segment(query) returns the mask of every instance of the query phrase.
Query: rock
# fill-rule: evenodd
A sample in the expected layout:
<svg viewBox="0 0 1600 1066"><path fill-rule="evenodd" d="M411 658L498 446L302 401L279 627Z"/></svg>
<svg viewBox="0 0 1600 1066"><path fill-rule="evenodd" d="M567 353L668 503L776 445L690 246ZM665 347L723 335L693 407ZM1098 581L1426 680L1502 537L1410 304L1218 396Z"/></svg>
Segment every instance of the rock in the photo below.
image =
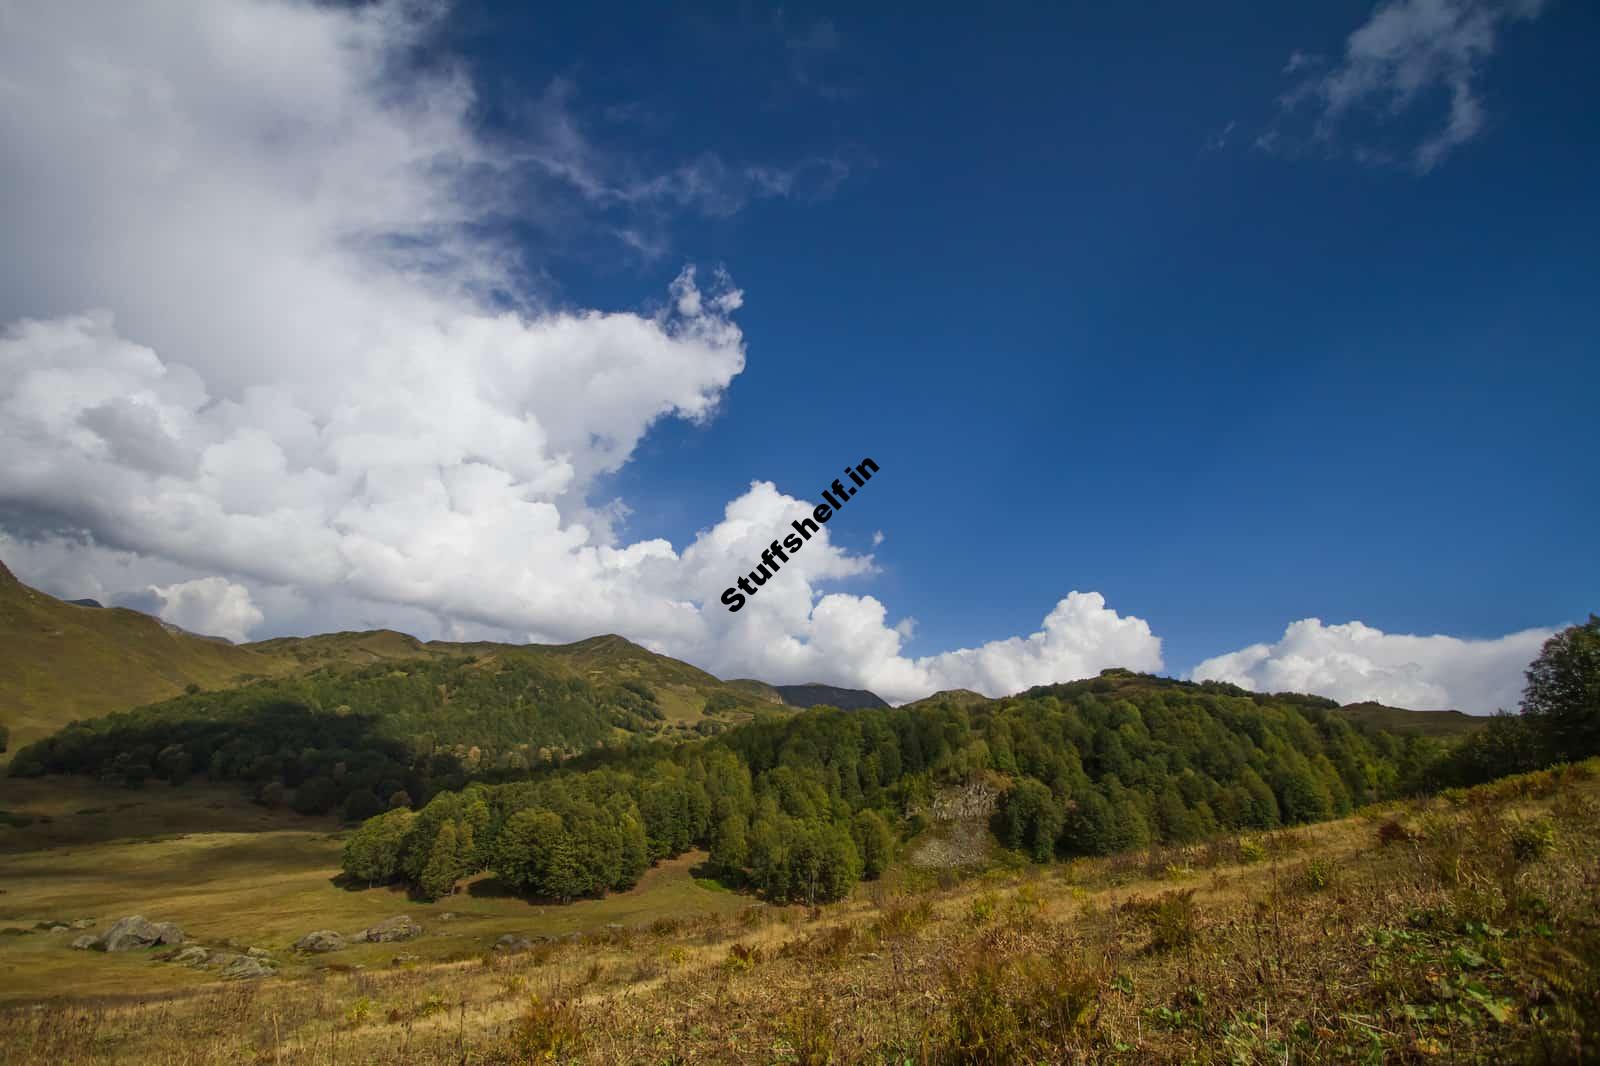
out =
<svg viewBox="0 0 1600 1066"><path fill-rule="evenodd" d="M74 939L71 944L73 949L87 950L95 948L99 942L99 938L90 934L84 934Z"/></svg>
<svg viewBox="0 0 1600 1066"><path fill-rule="evenodd" d="M345 938L338 932L331 930L318 930L307 934L294 944L295 950L312 953L323 953L341 950L346 947Z"/></svg>
<svg viewBox="0 0 1600 1066"><path fill-rule="evenodd" d="M501 952L519 952L528 950L533 942L527 937L508 933L503 935L496 940L493 950Z"/></svg>
<svg viewBox="0 0 1600 1066"><path fill-rule="evenodd" d="M418 962L421 956L414 954L398 954L390 960L390 966L400 966Z"/></svg>
<svg viewBox="0 0 1600 1066"><path fill-rule="evenodd" d="M366 929L362 937L367 941L380 943L410 940L423 934L423 927L408 916L401 915L386 920Z"/></svg>
<svg viewBox="0 0 1600 1066"><path fill-rule="evenodd" d="M68 932L70 928L68 925L62 924L54 924L49 927L48 932L53 933L57 933Z"/></svg>
<svg viewBox="0 0 1600 1066"><path fill-rule="evenodd" d="M70 928L77 930L91 928L96 924L96 920L92 918L81 918L70 922Z"/></svg>
<svg viewBox="0 0 1600 1066"><path fill-rule="evenodd" d="M220 976L225 980L245 980L262 978L274 975L275 970L260 959L247 956L235 956L233 960L221 969Z"/></svg>
<svg viewBox="0 0 1600 1066"><path fill-rule="evenodd" d="M247 957L270 960L271 958L271 953L265 949L257 947L249 947L246 952Z"/></svg>
<svg viewBox="0 0 1600 1066"><path fill-rule="evenodd" d="M156 933L156 939L155 943L170 946L182 945L186 938L181 928L174 923L169 922L155 923L152 927Z"/></svg>
<svg viewBox="0 0 1600 1066"><path fill-rule="evenodd" d="M452 912L444 912L438 916L440 921L446 922L455 920L458 916Z"/></svg>
<svg viewBox="0 0 1600 1066"><path fill-rule="evenodd" d="M209 953L204 948L197 946L191 946L182 949L170 960L175 963L188 966L203 966L208 961Z"/></svg>
<svg viewBox="0 0 1600 1066"><path fill-rule="evenodd" d="M118 920L101 939L100 944L102 950L109 952L119 952L152 945L158 942L161 935L161 929L141 916L130 916Z"/></svg>

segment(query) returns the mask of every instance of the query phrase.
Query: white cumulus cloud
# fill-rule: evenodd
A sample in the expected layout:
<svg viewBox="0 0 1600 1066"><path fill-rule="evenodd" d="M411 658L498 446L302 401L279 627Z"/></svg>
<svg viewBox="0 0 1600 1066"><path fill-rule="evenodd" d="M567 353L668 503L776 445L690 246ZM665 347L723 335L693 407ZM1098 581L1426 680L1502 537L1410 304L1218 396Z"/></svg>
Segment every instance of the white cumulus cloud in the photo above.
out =
<svg viewBox="0 0 1600 1066"><path fill-rule="evenodd" d="M229 636L390 626L433 637L565 641L611 630L722 673L866 685L899 700L958 685L992 693L1089 674L1104 666L1158 667L1160 642L1142 620L1117 616L1096 593L1072 593L1030 635L915 660L902 654L912 623L840 583L871 579L875 562L833 546L824 528L737 617L716 599L811 504L756 481L682 550L662 538L620 542L611 525L623 501L592 498L600 477L623 466L659 419L711 419L748 354L736 317L745 297L725 274L684 268L647 308L559 307L528 285L515 250L493 237L508 214L539 218L543 205L514 197L520 168L546 169L559 143L594 163L554 122L534 147L489 142L475 130L472 82L461 70L410 62L432 26L425 7L408 3L344 6L273 0L211 0L203 4L0 3L0 238L0 526L0 550L20 575L54 591L146 606L183 627ZM700 192L617 197L600 188L585 197L611 210L635 201L702 203ZM690 189L694 161L628 188Z"/></svg>
<svg viewBox="0 0 1600 1066"><path fill-rule="evenodd" d="M212 576L164 586L151 586L149 590L159 598L161 605L158 615L163 620L195 633L225 637L236 642L245 641L251 629L264 620L264 615L253 603L248 589L220 577Z"/></svg>
<svg viewBox="0 0 1600 1066"><path fill-rule="evenodd" d="M1311 617L1289 624L1279 642L1258 644L1202 661L1192 672L1193 679L1229 682L1259 692L1291 691L1318 694L1346 703L1370 700L1410 709L1454 709L1480 714L1518 707L1525 669L1554 630L1530 629L1487 640L1471 640L1442 635L1390 634L1357 621L1329 626Z"/></svg>

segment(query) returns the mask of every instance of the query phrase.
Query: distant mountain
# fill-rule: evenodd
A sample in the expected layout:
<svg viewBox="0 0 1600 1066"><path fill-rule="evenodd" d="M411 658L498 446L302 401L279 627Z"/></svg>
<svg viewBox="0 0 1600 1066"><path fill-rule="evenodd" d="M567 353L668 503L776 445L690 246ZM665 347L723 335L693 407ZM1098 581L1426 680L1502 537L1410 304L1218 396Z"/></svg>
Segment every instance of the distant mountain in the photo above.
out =
<svg viewBox="0 0 1600 1066"><path fill-rule="evenodd" d="M1369 701L1342 706L1336 712L1353 723L1396 734L1417 734L1436 737L1459 736L1474 732L1484 727L1487 720L1484 716L1472 716L1456 710L1410 710Z"/></svg>
<svg viewBox="0 0 1600 1066"><path fill-rule="evenodd" d="M11 750L50 733L75 719L88 718L181 694L190 683L206 688L230 684L247 675L272 675L284 672L284 665L256 652L214 639L188 634L139 611L66 603L23 584L0 562L0 723L9 727Z"/></svg>
<svg viewBox="0 0 1600 1066"><path fill-rule="evenodd" d="M903 705L909 707L918 707L945 704L956 706L964 706L983 702L988 698L975 691L963 688L957 689L942 690L922 699Z"/></svg>
<svg viewBox="0 0 1600 1066"><path fill-rule="evenodd" d="M865 690L845 688L818 683L772 686L781 696L785 704L799 708L806 708L823 705L849 710L890 707L888 703L872 692Z"/></svg>
<svg viewBox="0 0 1600 1066"><path fill-rule="evenodd" d="M754 698L767 703L783 705L784 701L782 695L777 688L766 682L753 679L732 679L726 684Z"/></svg>
<svg viewBox="0 0 1600 1066"><path fill-rule="evenodd" d="M758 700L799 709L825 705L845 709L883 708L891 706L873 692L816 683L789 685L775 685L753 679L733 679L726 684Z"/></svg>

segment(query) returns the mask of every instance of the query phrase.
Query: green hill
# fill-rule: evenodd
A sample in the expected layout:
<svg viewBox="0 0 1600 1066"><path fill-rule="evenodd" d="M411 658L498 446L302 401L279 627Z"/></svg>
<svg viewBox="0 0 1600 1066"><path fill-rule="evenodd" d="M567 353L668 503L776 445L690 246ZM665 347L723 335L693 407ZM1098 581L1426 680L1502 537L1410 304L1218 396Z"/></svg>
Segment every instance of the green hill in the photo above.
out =
<svg viewBox="0 0 1600 1066"><path fill-rule="evenodd" d="M787 705L802 708L817 706L830 706L842 709L887 708L889 704L876 694L866 690L846 688L813 682L795 685L781 685L773 686Z"/></svg>
<svg viewBox="0 0 1600 1066"><path fill-rule="evenodd" d="M246 675L272 675L284 672L284 664L256 651L188 633L134 610L68 604L23 585L0 563L0 715L0 723L9 729L12 750L74 721L177 695L192 683L207 688L229 684Z"/></svg>
<svg viewBox="0 0 1600 1066"><path fill-rule="evenodd" d="M1486 717L1469 715L1456 710L1417 711L1387 706L1376 702L1369 701L1342 706L1336 713L1352 723L1396 734L1413 734L1436 737L1457 737L1473 733L1483 728L1487 721Z"/></svg>

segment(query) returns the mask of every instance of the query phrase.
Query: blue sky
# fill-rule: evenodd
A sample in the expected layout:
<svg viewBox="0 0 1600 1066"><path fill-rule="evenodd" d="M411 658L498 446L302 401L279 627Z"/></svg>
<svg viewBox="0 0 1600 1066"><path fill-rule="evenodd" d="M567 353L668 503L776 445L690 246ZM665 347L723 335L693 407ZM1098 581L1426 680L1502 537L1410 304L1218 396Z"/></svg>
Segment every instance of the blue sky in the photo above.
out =
<svg viewBox="0 0 1600 1066"><path fill-rule="evenodd" d="M1244 684L1483 711L1514 702L1521 668L1546 634L1597 607L1593 428L1600 399L1599 182L1600 10L1569 0L1397 0L1385 4L910 7L543 8L491 3L347 9L229 0L181 27L154 13L86 31L41 10L17 23L3 176L33 195L0 223L31 269L5 272L0 308L17 369L0 430L22 461L0 483L0 552L19 575L61 595L95 595L235 639L383 624L431 635L555 640L614 630L723 673L877 686L899 699L958 684L994 692L1123 664ZM883 469L761 611L729 619L714 602L784 521L862 455ZM150 88L81 107L55 84L49 57L72 48Z"/></svg>
<svg viewBox="0 0 1600 1066"><path fill-rule="evenodd" d="M1431 90L1395 119L1354 116L1327 146L1270 154L1251 142L1281 124L1308 138L1310 121L1284 123L1276 98L1293 85L1283 66L1295 50L1337 55L1371 4L1025 8L924 18L793 7L662 21L644 15L567 23L467 8L453 44L484 61L487 81L515 103L570 78L580 114L639 106L654 118L604 130L615 150L673 159L707 150L735 160L841 159L850 173L815 202L757 201L728 219L678 218L660 260L626 262L587 246L564 250L560 274L575 302L622 306L649 296L684 259L725 264L745 291L749 364L708 426L661 425L615 484L634 510L627 528L685 540L752 478L809 494L857 453L877 455L889 472L835 535L862 551L884 530L876 590L919 621L911 650L928 652L1026 629L1068 588L1101 589L1119 608L1160 621L1169 666L1183 671L1217 650L1270 636L1291 618L1362 619L1383 629L1483 637L1584 616L1600 583L1592 540L1600 493L1585 489L1600 382L1600 228L1594 202L1600 141L1596 11L1570 3L1506 29L1478 84L1490 113L1484 130L1430 171L1355 161L1354 147L1417 141L1445 118L1444 90Z"/></svg>

